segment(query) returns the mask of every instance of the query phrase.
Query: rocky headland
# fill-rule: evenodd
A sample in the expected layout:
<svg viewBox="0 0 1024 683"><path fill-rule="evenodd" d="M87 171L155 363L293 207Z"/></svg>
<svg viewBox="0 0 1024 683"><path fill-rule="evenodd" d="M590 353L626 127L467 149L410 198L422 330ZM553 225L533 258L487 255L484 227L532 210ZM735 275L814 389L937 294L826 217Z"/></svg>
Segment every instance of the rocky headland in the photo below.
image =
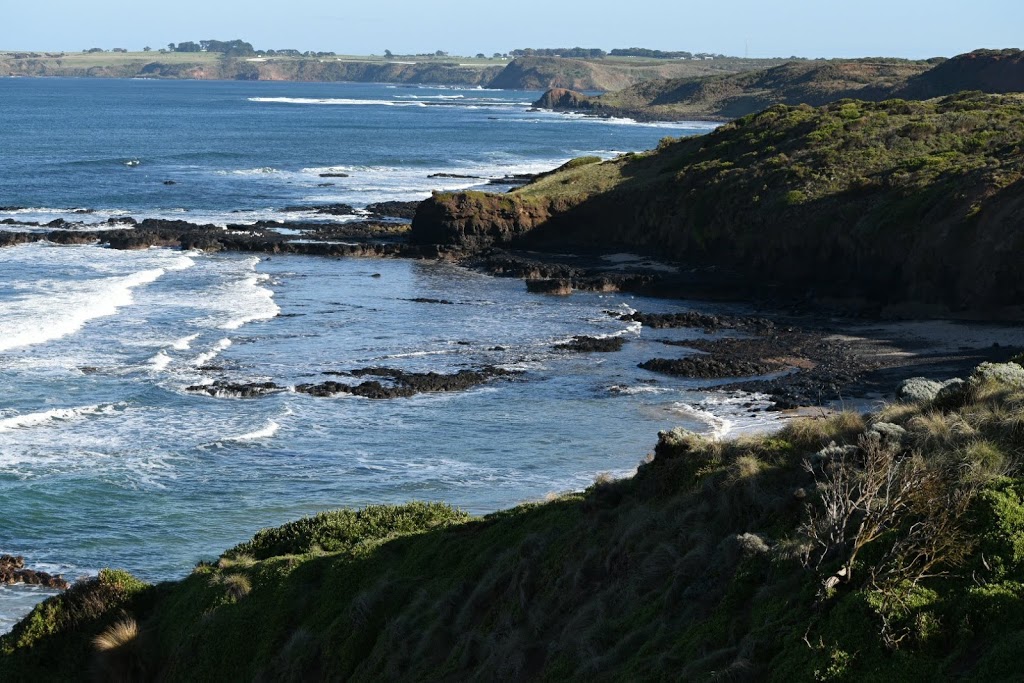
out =
<svg viewBox="0 0 1024 683"><path fill-rule="evenodd" d="M620 251L657 255L680 266L676 274L654 273L659 286L683 295L711 291L743 298L813 302L869 314L965 315L1021 319L1024 278L1015 258L1024 244L1020 216L1024 206L1024 165L1019 151L1024 140L1024 103L1019 96L969 93L926 102L896 100L880 103L846 100L820 107L778 105L723 126L707 136L664 141L657 150L601 163L585 160L504 195L475 192L438 193L421 205L412 224L411 243L456 248L585 253Z"/></svg>
<svg viewBox="0 0 1024 683"><path fill-rule="evenodd" d="M362 82L461 86L524 90L541 90L553 87L565 87L591 91L619 90L645 80L674 77L690 77L739 72L778 64L782 60L726 58L710 60L618 59L573 59L541 56L516 58L510 61L427 57L411 59L276 56L248 58L223 56L217 53L84 53L0 52L0 76L39 77L118 78L327 82Z"/></svg>
<svg viewBox="0 0 1024 683"><path fill-rule="evenodd" d="M1024 52L1016 49L1001 50L979 50L949 59L939 58L923 61L890 59L816 60L793 61L756 71L700 77L652 79L597 96L589 96L563 86L552 88L533 106L557 111L586 113L597 116L630 118L643 121L672 120L698 120L727 121L754 113L777 104L818 106L844 98L879 102L895 98L923 100L976 90L988 93L1001 94L1024 91Z"/></svg>

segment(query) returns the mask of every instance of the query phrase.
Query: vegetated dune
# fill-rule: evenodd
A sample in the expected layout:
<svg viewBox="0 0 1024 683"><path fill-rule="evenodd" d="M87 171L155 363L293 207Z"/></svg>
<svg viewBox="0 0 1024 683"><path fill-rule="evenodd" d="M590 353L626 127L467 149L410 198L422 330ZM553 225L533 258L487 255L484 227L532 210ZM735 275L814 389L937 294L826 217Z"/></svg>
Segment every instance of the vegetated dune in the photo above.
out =
<svg viewBox="0 0 1024 683"><path fill-rule="evenodd" d="M983 363L970 377L942 385L921 380L901 388L903 400L869 417L851 413L795 421L774 435L718 443L679 429L661 433L656 448L630 480L599 479L590 489L474 519L445 505L420 503L329 512L261 532L180 581L150 586L121 571L108 570L41 604L0 641L0 680L78 680L88 671L101 680L350 680L693 680L795 681L816 680L1014 680L1024 637L1024 565L1019 550L1024 533L1024 367Z"/></svg>
<svg viewBox="0 0 1024 683"><path fill-rule="evenodd" d="M550 92L536 103L537 107L566 111L581 111L598 115L628 117L644 120L673 120L696 119L729 120L750 114L775 104L808 104L816 106L847 97L878 102L889 98L928 99L970 90L992 93L1024 92L1024 53L1019 50L980 50L947 60L939 59L920 61L877 59L798 61L758 71L709 77L665 79L645 82L597 97L587 97L578 93Z"/></svg>
<svg viewBox="0 0 1024 683"><path fill-rule="evenodd" d="M438 193L421 205L413 224L412 239L425 243L515 246L552 249L632 249L653 253L696 267L714 266L735 271L753 287L775 285L797 295L859 298L882 305L915 302L983 315L1001 308L1004 315L1023 316L1024 272L1019 265L1024 236L1024 96L968 93L928 102L895 100L879 103L845 100L821 107L777 105L724 126L706 136L664 141L655 152L625 155L609 162L574 165L503 196L480 193Z"/></svg>

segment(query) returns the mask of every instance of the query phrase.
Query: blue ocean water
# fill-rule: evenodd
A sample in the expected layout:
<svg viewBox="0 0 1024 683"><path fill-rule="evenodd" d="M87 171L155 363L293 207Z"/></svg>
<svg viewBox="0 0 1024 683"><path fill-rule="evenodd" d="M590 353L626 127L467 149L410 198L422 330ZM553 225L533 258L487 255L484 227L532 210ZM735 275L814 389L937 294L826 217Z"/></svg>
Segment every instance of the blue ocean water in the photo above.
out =
<svg viewBox="0 0 1024 683"><path fill-rule="evenodd" d="M528 294L520 280L491 278L450 265L415 261L214 254L165 249L130 252L39 243L0 249L0 552L25 555L28 564L79 578L106 566L125 568L150 581L173 578L264 527L330 508L412 500L445 500L478 514L587 485L601 472L628 474L652 447L658 430L674 426L721 432L756 422L741 406L758 397L717 395L701 384L655 376L635 367L643 360L670 352L659 340L703 333L694 330L652 331L619 320L610 313L686 309L686 304L619 294L579 294L560 299ZM526 111L538 93L345 84L2 79L0 83L1 218L35 222L60 217L89 224L120 216L177 218L222 224L281 217L283 207L343 202L359 207L377 201L426 197L431 190L479 185L482 180L427 177L439 173L492 177L548 169L580 154L610 155L653 147L662 136L706 133L704 124L643 125ZM273 381L283 386L326 380L324 373L373 366L449 372L488 364L524 371L512 381L497 381L465 392L380 401L348 397L317 398L288 391L255 399L215 398L185 391L187 386L218 381ZM578 334L625 336L629 342L620 353L581 355L555 351L552 345ZM47 593L36 589L0 586L0 633ZM414 298L446 299L452 306L412 302Z"/></svg>

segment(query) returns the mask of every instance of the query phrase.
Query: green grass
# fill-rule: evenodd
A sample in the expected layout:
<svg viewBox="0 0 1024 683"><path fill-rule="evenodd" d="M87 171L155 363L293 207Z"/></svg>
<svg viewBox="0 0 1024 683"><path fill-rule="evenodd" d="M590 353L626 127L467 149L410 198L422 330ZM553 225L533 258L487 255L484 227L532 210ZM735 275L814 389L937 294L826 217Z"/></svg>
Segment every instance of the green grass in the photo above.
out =
<svg viewBox="0 0 1024 683"><path fill-rule="evenodd" d="M716 443L683 431L662 433L655 452L630 480L601 479L587 491L474 519L442 505L420 503L327 513L263 532L178 582L149 587L112 572L47 601L0 641L0 680L60 680L88 670L164 680L463 680L492 679L575 680L805 680L862 681L994 680L1013 678L1024 626L1024 389L979 372L952 406L900 404L868 418L851 413L796 421L775 435ZM892 468L897 480L912 473L924 482L858 555L849 581L822 588L853 546L844 544L821 563L806 524L825 513L823 475L838 461L851 481L865 483L872 461ZM956 539L925 577L893 571L893 548L914 547L920 527L946 518L921 502L963 494L965 510L931 539Z"/></svg>

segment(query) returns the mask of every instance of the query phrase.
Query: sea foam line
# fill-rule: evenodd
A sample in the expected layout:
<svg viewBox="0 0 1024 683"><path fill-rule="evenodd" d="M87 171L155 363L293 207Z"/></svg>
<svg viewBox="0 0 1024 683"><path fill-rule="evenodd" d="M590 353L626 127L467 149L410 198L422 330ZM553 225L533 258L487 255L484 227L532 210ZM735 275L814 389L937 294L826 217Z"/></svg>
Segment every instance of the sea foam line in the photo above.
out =
<svg viewBox="0 0 1024 683"><path fill-rule="evenodd" d="M367 106L371 105L388 106L423 107L429 106L424 103L415 101L368 100L339 98L300 98L278 97L249 97L248 101L260 103L275 103L309 105L352 105Z"/></svg>
<svg viewBox="0 0 1024 683"><path fill-rule="evenodd" d="M196 366L202 366L206 364L224 350L232 345L232 341L227 338L221 338L210 351L201 354L196 357L194 362Z"/></svg>
<svg viewBox="0 0 1024 683"><path fill-rule="evenodd" d="M55 421L69 421L89 415L106 414L111 414L115 412L115 404L101 404L74 408L63 408L40 412L18 415L0 420L0 432L6 432L39 426Z"/></svg>
<svg viewBox="0 0 1024 683"><path fill-rule="evenodd" d="M154 282L170 270L179 270L195 264L186 256L164 267L145 270L126 276L116 277L76 284L74 290L44 293L23 299L0 311L0 352L52 341L75 333L91 320L116 314L119 309L133 303L132 289Z"/></svg>
<svg viewBox="0 0 1024 683"><path fill-rule="evenodd" d="M280 428L280 424L270 419L264 428L248 433L223 439L223 441L232 442L244 442L253 441L270 438L276 434Z"/></svg>

